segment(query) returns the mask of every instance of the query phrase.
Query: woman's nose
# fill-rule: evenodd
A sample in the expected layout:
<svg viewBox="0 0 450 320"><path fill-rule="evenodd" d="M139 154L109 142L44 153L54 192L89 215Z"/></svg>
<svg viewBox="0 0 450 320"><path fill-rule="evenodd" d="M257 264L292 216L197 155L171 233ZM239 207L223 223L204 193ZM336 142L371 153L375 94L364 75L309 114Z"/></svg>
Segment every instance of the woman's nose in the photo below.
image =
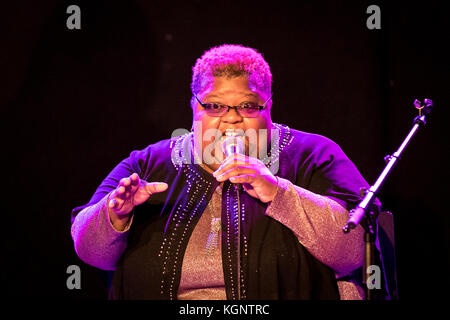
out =
<svg viewBox="0 0 450 320"><path fill-rule="evenodd" d="M243 117L239 114L235 108L228 108L228 111L221 117L221 121L223 122L230 123L237 123L242 121Z"/></svg>

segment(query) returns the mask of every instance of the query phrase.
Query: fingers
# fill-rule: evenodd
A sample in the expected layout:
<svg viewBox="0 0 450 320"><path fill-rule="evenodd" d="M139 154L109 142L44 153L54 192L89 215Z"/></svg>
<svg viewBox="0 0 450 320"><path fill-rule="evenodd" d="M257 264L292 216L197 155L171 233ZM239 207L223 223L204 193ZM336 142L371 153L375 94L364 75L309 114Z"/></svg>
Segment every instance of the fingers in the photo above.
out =
<svg viewBox="0 0 450 320"><path fill-rule="evenodd" d="M138 176L136 179L137 174L134 174L129 177L124 178L120 180L118 187L116 188L117 190L116 196L122 199L125 199L130 197L137 189L137 184L139 183L138 178L139 180Z"/></svg>
<svg viewBox="0 0 450 320"><path fill-rule="evenodd" d="M119 197L114 196L114 191L112 195L111 193L111 197L108 203L108 207L113 210L116 211L120 210L122 208L125 201L122 199L117 198Z"/></svg>
<svg viewBox="0 0 450 320"><path fill-rule="evenodd" d="M247 175L251 178L253 182L257 175L256 174L256 170L250 167L251 168L244 166L234 166L229 170L215 177L220 182L225 181L229 178L231 182L241 183L237 181L237 178L243 179L244 178L242 177ZM234 181L230 179L234 177ZM250 181L246 182L247 183L251 183Z"/></svg>
<svg viewBox="0 0 450 320"><path fill-rule="evenodd" d="M109 200L108 205L109 208L114 209L117 205L118 207L118 203L116 199L114 198L113 198Z"/></svg>
<svg viewBox="0 0 450 320"><path fill-rule="evenodd" d="M246 175L233 176L229 178L230 182L234 183L249 184L253 183L257 177L256 174L244 174Z"/></svg>
<svg viewBox="0 0 450 320"><path fill-rule="evenodd" d="M119 181L119 185L116 188L111 195L111 199L107 205L112 209L120 210L124 202L131 198L134 194L138 188L140 181L139 175L137 173L133 173L130 177L123 178Z"/></svg>
<svg viewBox="0 0 450 320"><path fill-rule="evenodd" d="M131 185L133 186L137 186L139 185L140 181L139 175L137 173L133 173L129 178L131 181Z"/></svg>
<svg viewBox="0 0 450 320"><path fill-rule="evenodd" d="M167 183L159 182L152 182L150 183L146 182L144 188L145 186L145 189L150 195L156 193L162 192L166 190L168 187Z"/></svg>
<svg viewBox="0 0 450 320"><path fill-rule="evenodd" d="M126 191L126 187L122 185L119 185L111 194L110 199L108 205L108 207L112 209L119 210L121 209L123 204L126 200L126 196L127 192Z"/></svg>
<svg viewBox="0 0 450 320"><path fill-rule="evenodd" d="M264 167L260 160L243 155L237 154L231 156L224 160L220 167L212 174L220 182L224 181L230 178L246 174L253 174L257 173L261 171L261 166ZM230 180L231 182L235 181ZM236 179L233 180L237 181Z"/></svg>
<svg viewBox="0 0 450 320"><path fill-rule="evenodd" d="M107 206L115 213L119 215L128 214L136 206L141 204L149 199L152 194L162 192L168 189L168 185L163 182L154 182L150 183L140 179L138 173L133 173L133 174L120 180L118 185L114 191L110 195Z"/></svg>
<svg viewBox="0 0 450 320"><path fill-rule="evenodd" d="M233 154L224 160L219 167L219 169L224 168L230 165L239 163L246 164L257 164L261 161L256 158L251 157L241 154Z"/></svg>

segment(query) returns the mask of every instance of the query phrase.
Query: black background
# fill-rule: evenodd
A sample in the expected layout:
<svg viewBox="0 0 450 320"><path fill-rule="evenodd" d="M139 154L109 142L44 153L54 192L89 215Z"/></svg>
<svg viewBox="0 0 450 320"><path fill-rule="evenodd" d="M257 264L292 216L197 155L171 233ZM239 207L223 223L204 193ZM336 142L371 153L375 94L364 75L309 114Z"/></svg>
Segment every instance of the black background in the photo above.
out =
<svg viewBox="0 0 450 320"><path fill-rule="evenodd" d="M3 152L6 194L3 198L2 218L2 291L11 297L85 299L102 299L106 297L104 282L98 270L81 262L75 254L70 234L70 212L72 208L86 203L102 180L114 166L132 151L169 137L176 128L191 129L192 114L189 106L191 70L196 60L210 47L226 43L237 43L256 48L270 64L274 79L272 119L300 130L322 134L337 142L356 165L369 183L373 184L384 167L383 156L396 150L410 129L417 112L412 103L416 99L432 98L436 106L425 127L417 134L380 193L385 209L394 212L398 263L399 294L401 300L439 298L449 285L448 150L449 66L446 45L449 41L448 12L441 2L345 1L275 1L271 2L189 1L55 1L44 2L18 1L3 8L1 66L3 82L1 90ZM82 290L68 290L66 268L73 264L79 265L82 273ZM66 7L75 3L81 7L81 30L68 30ZM376 3L381 9L381 30L370 30L366 27L367 7Z"/></svg>

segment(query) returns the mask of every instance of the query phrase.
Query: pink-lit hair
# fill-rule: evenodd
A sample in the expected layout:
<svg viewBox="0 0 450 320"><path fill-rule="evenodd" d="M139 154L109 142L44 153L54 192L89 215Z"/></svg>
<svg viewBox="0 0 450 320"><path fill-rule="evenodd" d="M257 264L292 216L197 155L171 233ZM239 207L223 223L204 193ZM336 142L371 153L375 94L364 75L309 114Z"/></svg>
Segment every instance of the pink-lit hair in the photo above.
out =
<svg viewBox="0 0 450 320"><path fill-rule="evenodd" d="M225 77L234 77L247 75L249 80L249 86L252 90L256 90L269 97L271 93L272 75L268 63L264 60L263 56L254 49L240 45L235 45L225 44L210 49L203 54L201 58L197 59L195 66L193 68L193 74L191 86L191 90L193 94L198 95L206 89L211 83L214 77L224 76ZM196 99L193 97L191 101L193 107L196 103Z"/></svg>

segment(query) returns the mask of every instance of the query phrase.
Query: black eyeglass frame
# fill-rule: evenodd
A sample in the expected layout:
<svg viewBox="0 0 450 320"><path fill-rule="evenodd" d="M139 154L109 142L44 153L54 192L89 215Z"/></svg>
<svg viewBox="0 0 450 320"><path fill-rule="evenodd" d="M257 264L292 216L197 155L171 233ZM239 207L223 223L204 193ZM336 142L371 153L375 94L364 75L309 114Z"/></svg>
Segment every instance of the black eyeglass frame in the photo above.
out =
<svg viewBox="0 0 450 320"><path fill-rule="evenodd" d="M246 108L240 105L238 106L232 106L220 104L216 104L223 107L227 107L228 108L226 111L219 115L209 115L215 117L219 117L223 116L227 113L228 113L230 109L235 109L237 113L239 113L242 117L247 118L249 117L243 116L240 112L240 110L246 109ZM266 105L268 101L272 98L273 94L271 94L267 100L262 104L264 105L255 105L259 108L258 111L259 112L266 108ZM197 94L193 94L194 96L202 107L206 110L208 110L206 106L207 103L203 103L196 95Z"/></svg>

